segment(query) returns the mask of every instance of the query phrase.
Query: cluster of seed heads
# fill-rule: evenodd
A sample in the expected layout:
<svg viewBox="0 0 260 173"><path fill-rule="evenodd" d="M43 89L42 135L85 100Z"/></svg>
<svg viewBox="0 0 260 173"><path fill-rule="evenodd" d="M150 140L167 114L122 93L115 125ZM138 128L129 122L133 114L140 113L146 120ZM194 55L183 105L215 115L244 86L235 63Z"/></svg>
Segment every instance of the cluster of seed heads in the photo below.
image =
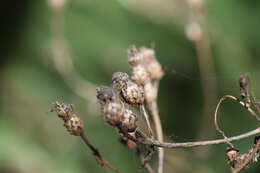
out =
<svg viewBox="0 0 260 173"><path fill-rule="evenodd" d="M131 132L135 130L137 126L136 124L137 122L137 118L135 114L130 110L126 108L120 99L119 93L115 88L107 86L102 86L97 88L97 97L100 104L101 112L104 117L105 121L110 125L114 127L119 127L124 129L129 132Z"/></svg>
<svg viewBox="0 0 260 173"><path fill-rule="evenodd" d="M146 103L149 104L155 101L156 101L157 95L157 89L153 82L158 81L163 77L164 73L160 64L157 60L155 55L155 51L153 49L142 47L139 52L134 46L128 49L128 61L132 69L132 80L138 85L143 87L145 98Z"/></svg>
<svg viewBox="0 0 260 173"><path fill-rule="evenodd" d="M54 108L49 111L54 112L56 112L59 118L61 118L64 122L64 126L72 135L79 136L82 134L84 125L83 126L83 122L80 119L75 113L75 111L73 105L69 104L59 103L60 102L55 102L54 104Z"/></svg>
<svg viewBox="0 0 260 173"><path fill-rule="evenodd" d="M130 79L127 73L119 72L115 72L112 77L113 87L116 88L122 97L123 101L131 105L135 106L142 105L144 102L144 91L143 86L138 85Z"/></svg>
<svg viewBox="0 0 260 173"><path fill-rule="evenodd" d="M127 73L121 72L115 72L112 76L112 86L102 86L97 88L97 98L100 105L102 115L103 115L106 122L113 127L117 127L126 131L130 134L130 133L134 132L137 127L137 117L131 110L127 108L126 104L137 107L139 106L143 106L145 103L155 101L157 93L154 84L153 86L153 81L161 79L164 73L158 61L156 60L154 50L146 48L141 48L139 52L135 47L133 46L128 49L128 61L131 67L132 71L131 78ZM133 141L130 141L122 135L120 141L131 148L134 146Z"/></svg>

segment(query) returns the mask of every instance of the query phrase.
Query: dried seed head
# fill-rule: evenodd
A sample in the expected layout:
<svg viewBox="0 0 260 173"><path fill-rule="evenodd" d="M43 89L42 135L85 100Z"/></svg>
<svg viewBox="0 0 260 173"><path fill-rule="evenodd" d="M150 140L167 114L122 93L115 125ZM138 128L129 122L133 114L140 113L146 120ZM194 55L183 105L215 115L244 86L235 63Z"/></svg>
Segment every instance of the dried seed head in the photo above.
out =
<svg viewBox="0 0 260 173"><path fill-rule="evenodd" d="M123 88L121 93L123 98L125 101L126 102L130 104L135 106L142 105L144 102L144 90L142 86L139 86L135 83L131 81L127 82L127 84L125 88Z"/></svg>
<svg viewBox="0 0 260 173"><path fill-rule="evenodd" d="M249 75L245 74L247 75L241 75L239 79L240 92L241 98L249 98L249 90L250 80Z"/></svg>
<svg viewBox="0 0 260 173"><path fill-rule="evenodd" d="M259 142L260 136L256 136L254 139L254 143L255 145Z"/></svg>
<svg viewBox="0 0 260 173"><path fill-rule="evenodd" d="M125 109L124 113L121 119L122 124L121 124L124 129L128 130L128 132L132 132L136 130L137 126L137 120L138 120L136 115L130 110L129 109Z"/></svg>
<svg viewBox="0 0 260 173"><path fill-rule="evenodd" d="M56 101L54 104L54 108L50 110L50 112L54 112L54 111L58 114L58 118L59 117L65 121L69 120L72 116L74 116L75 113L74 108L72 104L68 104L60 103Z"/></svg>
<svg viewBox="0 0 260 173"><path fill-rule="evenodd" d="M73 116L73 117L64 123L64 125L70 133L76 136L78 136L82 134L84 125L83 126L83 122L81 121L79 117L75 116Z"/></svg>
<svg viewBox="0 0 260 173"><path fill-rule="evenodd" d="M151 79L153 80L157 80L161 79L164 74L164 73L160 64L157 60L155 56L155 53L153 49L143 48L141 48L140 51L143 55L144 61L144 66L149 74Z"/></svg>
<svg viewBox="0 0 260 173"><path fill-rule="evenodd" d="M115 101L116 100L118 96L117 95L117 91L113 88L109 86L103 86L99 87L96 89L97 93L97 98L101 104L103 104Z"/></svg>
<svg viewBox="0 0 260 173"><path fill-rule="evenodd" d="M106 122L112 126L114 127L120 125L121 123L121 119L124 113L124 108L122 104L114 102L110 102L112 103L108 103L102 106L101 107L101 111L104 116Z"/></svg>
<svg viewBox="0 0 260 173"><path fill-rule="evenodd" d="M234 148L228 148L226 151L226 159L228 163L231 167L231 168L235 168L235 167L237 164L238 163L240 154L238 149Z"/></svg>
<svg viewBox="0 0 260 173"><path fill-rule="evenodd" d="M145 100L147 104L149 104L155 101L157 97L157 93L156 88L151 84L153 83L149 82L144 85Z"/></svg>
<svg viewBox="0 0 260 173"><path fill-rule="evenodd" d="M55 111L58 115L64 122L64 127L66 127L69 132L74 135L79 136L83 131L83 127L84 127L83 123L80 119L75 113L75 111L73 105L69 104L59 103L60 102L56 102L54 103L54 107L51 111L51 112Z"/></svg>
<svg viewBox="0 0 260 173"><path fill-rule="evenodd" d="M139 65L135 66L132 69L132 77L131 77L133 81L134 81L139 85L144 85L149 79L149 75L145 68L143 67L145 66Z"/></svg>
<svg viewBox="0 0 260 173"><path fill-rule="evenodd" d="M143 59L143 55L138 52L135 46L133 46L129 48L128 51L128 61L131 66L141 65L140 64L142 63Z"/></svg>
<svg viewBox="0 0 260 173"><path fill-rule="evenodd" d="M127 73L119 72L115 72L112 77L113 86L119 90L120 90L125 87L126 87L126 83L129 81L129 77Z"/></svg>

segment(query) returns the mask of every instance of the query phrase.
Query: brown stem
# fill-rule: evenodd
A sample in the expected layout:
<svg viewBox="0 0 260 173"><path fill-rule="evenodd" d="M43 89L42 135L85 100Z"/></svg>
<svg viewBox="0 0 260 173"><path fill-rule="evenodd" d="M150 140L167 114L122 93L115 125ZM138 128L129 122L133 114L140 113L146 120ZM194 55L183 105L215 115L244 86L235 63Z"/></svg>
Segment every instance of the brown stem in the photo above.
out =
<svg viewBox="0 0 260 173"><path fill-rule="evenodd" d="M140 160L142 165L142 167L146 168L149 173L155 173L155 172L151 166L147 161L144 156L141 152L139 148L137 148L136 151L136 153Z"/></svg>
<svg viewBox="0 0 260 173"><path fill-rule="evenodd" d="M260 141L259 139L256 145L255 145L253 149L248 155L244 161L236 168L234 169L232 173L238 173L245 168L246 168L246 167L254 158L256 153L259 152L260 148Z"/></svg>
<svg viewBox="0 0 260 173"><path fill-rule="evenodd" d="M134 141L147 145L149 145L159 147L172 149L175 148L183 148L196 147L203 146L220 144L229 142L234 141L241 140L248 137L255 135L260 133L260 127L257 128L251 131L235 136L224 139L211 140L203 141L189 142L177 143L161 142L157 140L154 140L149 138L139 129L136 130L136 134L141 138ZM133 140L130 138L129 138L129 139Z"/></svg>
<svg viewBox="0 0 260 173"><path fill-rule="evenodd" d="M88 147L89 147L96 159L98 163L102 166L104 166L110 169L114 172L116 173L120 173L121 172L110 163L102 157L102 156L98 150L98 149L93 146L90 142L85 134L85 133L82 132L80 136L81 138L87 146Z"/></svg>
<svg viewBox="0 0 260 173"><path fill-rule="evenodd" d="M153 138L154 134L153 136L153 131L151 127L150 120L149 122L149 117L145 109L145 107L146 106L142 105L140 106L140 110L143 116L144 116L148 131L149 137L152 137Z"/></svg>
<svg viewBox="0 0 260 173"><path fill-rule="evenodd" d="M153 83L156 94L156 99L152 102L149 104L147 104L153 118L157 139L158 141L163 142L163 133L161 121L159 113L158 105L157 104L157 98L159 86L159 80L157 80ZM162 148L158 148L158 173L163 173L163 169L164 155L164 149Z"/></svg>

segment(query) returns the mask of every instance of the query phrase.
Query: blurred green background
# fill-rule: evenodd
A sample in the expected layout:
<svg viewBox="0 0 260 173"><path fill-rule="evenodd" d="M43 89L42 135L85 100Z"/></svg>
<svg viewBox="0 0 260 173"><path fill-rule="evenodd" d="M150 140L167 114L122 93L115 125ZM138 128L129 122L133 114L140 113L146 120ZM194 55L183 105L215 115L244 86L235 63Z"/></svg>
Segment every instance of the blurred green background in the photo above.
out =
<svg viewBox="0 0 260 173"><path fill-rule="evenodd" d="M121 71L130 72L127 60L126 50L130 45L147 46L155 45L157 56L166 74L161 82L158 100L162 122L166 139L180 142L196 140L201 126L204 100L196 50L193 42L189 41L185 34L185 27L188 22L189 9L183 0L75 0L71 1L59 0L40 1L26 0L4 2L1 6L1 58L0 77L1 81L0 128L0 173L64 173L111 172L97 165L90 152L78 138L68 134L55 114L47 112L56 100L74 104L79 116L84 120L88 136L106 158L120 169L123 173L146 172L140 168L140 163L133 152L119 144L117 135L114 129L105 124L98 110L93 90L83 91L92 96L88 101L78 92L73 89L74 76L81 76L83 81L88 81L97 85L110 85L112 72ZM207 0L205 5L206 25L212 50L215 74L206 74L206 78L210 82L213 78L217 80L218 98L226 94L239 95L238 80L239 74L250 73L255 95L260 95L260 67L260 36L259 32L260 22L260 2L256 0ZM211 146L207 154L200 155L204 148L167 150L165 162L165 173L175 172L182 173L206 173L229 172L229 167L225 162L225 153L226 145ZM229 136L236 135L256 128L257 124L241 106L231 102L226 102L221 108L220 115L221 126ZM62 48L56 47L57 54L61 53L61 57L69 55L75 66L76 75L69 76L67 81L58 70L53 60L53 40L64 44ZM246 152L252 145L253 137L234 143L242 152ZM256 173L260 171L260 163L255 163L245 172ZM209 127L213 127L213 116L215 105L210 107L211 113L208 123ZM211 138L221 137L214 132ZM68 52L62 55L63 49ZM59 6L63 3L67 3L63 7ZM62 61L57 64L63 66Z"/></svg>

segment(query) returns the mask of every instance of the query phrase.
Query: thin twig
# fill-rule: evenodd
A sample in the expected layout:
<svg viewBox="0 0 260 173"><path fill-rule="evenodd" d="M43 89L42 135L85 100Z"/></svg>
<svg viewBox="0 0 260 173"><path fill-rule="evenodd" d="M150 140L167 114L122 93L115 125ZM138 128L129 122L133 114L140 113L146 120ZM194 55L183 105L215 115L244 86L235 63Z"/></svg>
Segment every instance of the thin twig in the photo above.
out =
<svg viewBox="0 0 260 173"><path fill-rule="evenodd" d="M142 167L146 168L149 173L155 173L155 172L151 166L147 161L144 156L141 152L139 148L137 148L136 151L136 153L140 160L142 165Z"/></svg>
<svg viewBox="0 0 260 173"><path fill-rule="evenodd" d="M140 106L140 110L143 116L144 116L148 131L149 137L153 138L154 134L153 133L153 129L152 131L151 125L149 119L149 117L145 109L145 107L146 106L142 105Z"/></svg>
<svg viewBox="0 0 260 173"><path fill-rule="evenodd" d="M90 142L85 134L86 133L81 133L80 138L81 136L81 138L84 142L91 150L97 161L101 166L104 166L110 169L114 172L116 173L120 173L121 172L110 163L102 157L102 156L98 150L98 149L93 146Z"/></svg>
<svg viewBox="0 0 260 173"><path fill-rule="evenodd" d="M247 103L246 103L231 95L227 95L223 96L218 104L218 106L217 106L215 114L217 113L220 102L225 101L223 100L229 99L235 101L244 107L257 121L258 122L260 122L260 119L255 111L249 107ZM216 118L216 115L215 116Z"/></svg>
<svg viewBox="0 0 260 173"><path fill-rule="evenodd" d="M234 141L240 140L246 138L260 133L260 127L257 128L251 131L235 136L224 139L211 140L203 141L190 142L176 143L162 142L145 137L145 135L138 129L136 130L136 134L137 132L139 136L143 136L143 139L139 140L136 141L138 142L146 145L150 145L158 147L169 148L183 148L196 147L203 146L220 144L229 142Z"/></svg>
<svg viewBox="0 0 260 173"><path fill-rule="evenodd" d="M221 98L218 103L214 114L214 123L216 130L225 138L223 139L227 139L227 137L224 132L224 131L221 130L218 124L217 117L219 108L221 104L221 103L226 99L230 97L225 96ZM229 142L226 143L232 148L234 148L233 144Z"/></svg>
<svg viewBox="0 0 260 173"><path fill-rule="evenodd" d="M161 142L163 142L163 133L161 121L159 114L159 111L156 99L151 103L152 104L148 104L148 107L150 111L153 118L154 123L155 127L156 134L157 136L157 140ZM164 155L164 149L162 148L158 148L158 173L163 173L163 169ZM154 88L156 91L156 98L157 98L158 91L159 87L159 80L158 80L154 82Z"/></svg>
<svg viewBox="0 0 260 173"><path fill-rule="evenodd" d="M248 155L242 163L243 164L241 164L236 168L234 169L232 173L238 173L245 168L246 168L247 165L251 162L252 162L252 161L255 157L256 153L259 152L260 148L260 141L259 139L256 145L255 145L253 149Z"/></svg>

